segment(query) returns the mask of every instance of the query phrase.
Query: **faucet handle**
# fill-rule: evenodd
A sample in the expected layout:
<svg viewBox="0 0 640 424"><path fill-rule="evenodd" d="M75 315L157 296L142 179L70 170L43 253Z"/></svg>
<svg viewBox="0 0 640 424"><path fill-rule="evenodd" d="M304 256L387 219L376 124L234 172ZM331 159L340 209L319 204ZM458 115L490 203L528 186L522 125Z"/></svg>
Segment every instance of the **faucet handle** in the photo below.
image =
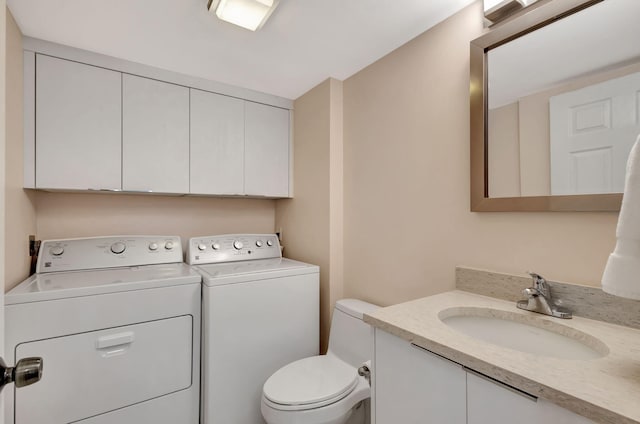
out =
<svg viewBox="0 0 640 424"><path fill-rule="evenodd" d="M525 288L523 291L524 300L519 300L515 305L521 309L561 318L572 318L571 312L567 309L557 305L555 303L551 297L551 290L545 279L539 274L532 272L526 272L533 278L533 286Z"/></svg>
<svg viewBox="0 0 640 424"><path fill-rule="evenodd" d="M550 292L545 278L535 272L527 271L528 274L532 277L533 281L533 287L537 290L544 296L550 299Z"/></svg>

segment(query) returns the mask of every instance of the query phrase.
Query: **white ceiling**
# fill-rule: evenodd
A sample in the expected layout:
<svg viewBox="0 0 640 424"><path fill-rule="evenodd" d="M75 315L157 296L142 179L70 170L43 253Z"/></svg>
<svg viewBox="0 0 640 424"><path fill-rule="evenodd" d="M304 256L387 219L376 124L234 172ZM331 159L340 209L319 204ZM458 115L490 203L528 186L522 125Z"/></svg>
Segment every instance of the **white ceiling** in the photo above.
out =
<svg viewBox="0 0 640 424"><path fill-rule="evenodd" d="M474 0L281 0L277 9L262 29L254 33L219 20L206 9L206 0L7 0L8 5L24 35L96 52L177 72L218 81L288 98L295 99L328 77L344 80L467 5Z"/></svg>

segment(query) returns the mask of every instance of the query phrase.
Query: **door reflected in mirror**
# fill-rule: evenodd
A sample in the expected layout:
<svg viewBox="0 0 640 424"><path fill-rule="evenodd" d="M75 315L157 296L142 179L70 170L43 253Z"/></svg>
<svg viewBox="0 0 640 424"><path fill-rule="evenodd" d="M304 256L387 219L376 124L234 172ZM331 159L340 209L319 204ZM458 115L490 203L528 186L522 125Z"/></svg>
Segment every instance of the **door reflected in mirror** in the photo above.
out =
<svg viewBox="0 0 640 424"><path fill-rule="evenodd" d="M623 192L627 156L640 131L640 7L639 0L604 0L585 9L486 51L486 167L486 180L489 198L615 193Z"/></svg>

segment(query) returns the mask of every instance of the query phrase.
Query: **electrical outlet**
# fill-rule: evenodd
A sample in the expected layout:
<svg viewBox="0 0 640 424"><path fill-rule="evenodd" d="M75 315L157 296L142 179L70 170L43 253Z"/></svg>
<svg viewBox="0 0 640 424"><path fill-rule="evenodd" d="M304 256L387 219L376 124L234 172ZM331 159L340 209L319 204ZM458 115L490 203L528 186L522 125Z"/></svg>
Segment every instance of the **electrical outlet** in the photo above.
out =
<svg viewBox="0 0 640 424"><path fill-rule="evenodd" d="M41 240L36 240L35 235L29 235L28 239L29 249L29 255L31 259L30 266L30 275L34 275L36 268L37 258L41 244Z"/></svg>
<svg viewBox="0 0 640 424"><path fill-rule="evenodd" d="M28 236L29 256L35 256L37 253L36 246L36 242L35 235L30 235Z"/></svg>

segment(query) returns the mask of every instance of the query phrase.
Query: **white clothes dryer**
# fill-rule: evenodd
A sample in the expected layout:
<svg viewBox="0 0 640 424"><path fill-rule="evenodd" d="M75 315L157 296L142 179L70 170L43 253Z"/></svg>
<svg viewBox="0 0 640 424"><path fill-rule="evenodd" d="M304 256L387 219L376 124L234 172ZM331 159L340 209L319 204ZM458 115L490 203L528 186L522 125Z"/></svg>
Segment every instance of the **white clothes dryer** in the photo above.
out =
<svg viewBox="0 0 640 424"><path fill-rule="evenodd" d="M230 423L237 424L258 424L264 422L260 410L263 386L270 375L289 362L319 354L319 267L282 257L278 238L272 234L237 234L191 238L188 245L187 260L203 276L202 424Z"/></svg>
<svg viewBox="0 0 640 424"><path fill-rule="evenodd" d="M6 387L5 423L55 424L62 423L102 424L177 423L197 424L199 420L200 313L201 277L183 262L180 237L138 236L117 236L44 241L39 254L36 273L5 295L6 352L9 361L31 356L43 358L44 366L41 382L17 389Z"/></svg>

